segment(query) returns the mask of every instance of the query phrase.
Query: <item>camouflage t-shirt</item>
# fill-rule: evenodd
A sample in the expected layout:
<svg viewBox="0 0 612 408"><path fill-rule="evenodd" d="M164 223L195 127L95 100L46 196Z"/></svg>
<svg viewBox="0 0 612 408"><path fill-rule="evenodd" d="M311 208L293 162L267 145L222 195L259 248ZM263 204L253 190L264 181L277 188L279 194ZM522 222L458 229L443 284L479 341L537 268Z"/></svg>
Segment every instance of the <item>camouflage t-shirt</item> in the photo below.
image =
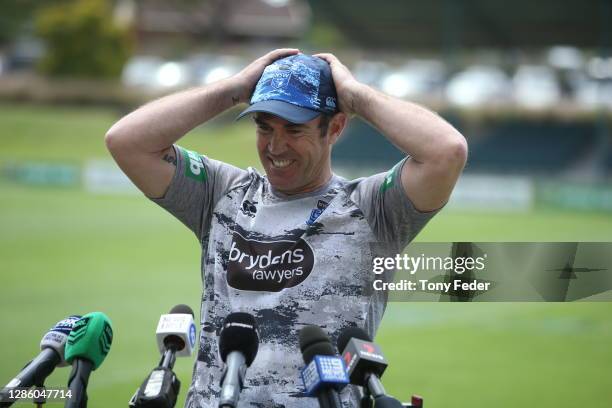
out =
<svg viewBox="0 0 612 408"><path fill-rule="evenodd" d="M378 256L392 256L402 250L436 212L423 213L416 210L404 192L399 179L404 160L388 172L351 181L335 176L321 189L306 194L287 196L274 191L266 178L253 169L243 170L176 146L177 168L165 197L153 200L176 217L195 233L201 244L203 292L201 306L201 329L197 359L185 407L217 407L223 363L218 352L218 332L223 319L231 312L247 312L254 316L259 326L260 341L258 354L248 371L239 404L244 407L318 407L317 399L304 396L300 376L303 361L299 346L299 331L306 325L320 326L335 344L338 334L348 326L361 326L374 338L386 305L386 294L372 289L373 280L382 276L372 274L372 258ZM340 394L345 407L357 406L357 391L348 386Z"/></svg>

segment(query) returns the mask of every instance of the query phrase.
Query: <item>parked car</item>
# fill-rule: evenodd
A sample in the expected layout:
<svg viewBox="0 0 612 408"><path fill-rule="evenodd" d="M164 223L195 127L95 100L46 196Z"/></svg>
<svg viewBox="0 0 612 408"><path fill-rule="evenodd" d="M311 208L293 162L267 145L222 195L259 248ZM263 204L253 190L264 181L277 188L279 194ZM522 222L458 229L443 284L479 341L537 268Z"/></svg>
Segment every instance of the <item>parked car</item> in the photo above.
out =
<svg viewBox="0 0 612 408"><path fill-rule="evenodd" d="M121 80L124 85L131 87L153 88L156 86L157 78L157 72L163 64L163 60L159 57L147 56L135 56L130 58L124 67L122 73Z"/></svg>
<svg viewBox="0 0 612 408"><path fill-rule="evenodd" d="M241 58L233 56L227 55L199 54L188 59L187 62L190 68L191 76L191 83L195 85L205 85L231 76L237 73L245 66L245 62Z"/></svg>
<svg viewBox="0 0 612 408"><path fill-rule="evenodd" d="M482 65L474 65L458 73L451 78L447 85L445 93L449 103L460 106L467 107L476 107L491 103L509 102L512 98L512 85L510 80L504 71L496 66Z"/></svg>
<svg viewBox="0 0 612 408"><path fill-rule="evenodd" d="M359 60L352 68L353 74L358 81L376 88L381 89L382 80L387 74L389 70L388 64L379 61Z"/></svg>
<svg viewBox="0 0 612 408"><path fill-rule="evenodd" d="M515 102L520 106L531 109L535 109L551 107L559 102L561 97L561 90L560 85L552 68L541 65L521 65L517 70L513 78L514 94Z"/></svg>
<svg viewBox="0 0 612 408"><path fill-rule="evenodd" d="M442 92L446 74L444 65L440 61L432 60L415 60L408 63L402 67L388 74L382 81L382 90L386 93L401 98L414 98L434 96L439 96Z"/></svg>

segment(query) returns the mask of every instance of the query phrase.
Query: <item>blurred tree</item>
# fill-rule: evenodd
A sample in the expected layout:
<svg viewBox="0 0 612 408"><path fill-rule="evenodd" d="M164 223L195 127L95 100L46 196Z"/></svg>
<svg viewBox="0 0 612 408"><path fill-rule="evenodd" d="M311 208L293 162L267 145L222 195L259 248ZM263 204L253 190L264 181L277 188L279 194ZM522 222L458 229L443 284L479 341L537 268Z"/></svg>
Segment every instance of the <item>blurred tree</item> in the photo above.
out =
<svg viewBox="0 0 612 408"><path fill-rule="evenodd" d="M41 60L40 68L44 73L54 76L68 76L102 78L111 78L119 75L132 50L132 40L127 29L118 27L113 21L111 5L107 0L75 0L42 8L36 15L36 31L46 43L46 56Z"/></svg>
<svg viewBox="0 0 612 408"><path fill-rule="evenodd" d="M0 2L0 46L10 43L19 33L24 25L32 14L32 12L36 7L36 0L4 0Z"/></svg>
<svg viewBox="0 0 612 408"><path fill-rule="evenodd" d="M327 50L329 51L341 49L348 47L349 43L343 33L336 27L332 24L326 21L317 21L312 26L308 33L306 35L304 41L310 45L313 49L320 50Z"/></svg>

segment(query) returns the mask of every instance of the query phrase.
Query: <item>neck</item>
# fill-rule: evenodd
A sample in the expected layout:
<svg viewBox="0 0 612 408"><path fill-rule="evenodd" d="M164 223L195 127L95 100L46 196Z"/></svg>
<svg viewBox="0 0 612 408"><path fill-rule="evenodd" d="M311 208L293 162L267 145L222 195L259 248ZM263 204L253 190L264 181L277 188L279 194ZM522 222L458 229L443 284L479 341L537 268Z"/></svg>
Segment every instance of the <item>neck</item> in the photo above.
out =
<svg viewBox="0 0 612 408"><path fill-rule="evenodd" d="M330 182L332 177L332 173L329 169L324 176L310 183L303 186L298 189L286 191L281 189L279 189L273 186L274 191L288 196L291 196L308 193L315 191L323 187Z"/></svg>

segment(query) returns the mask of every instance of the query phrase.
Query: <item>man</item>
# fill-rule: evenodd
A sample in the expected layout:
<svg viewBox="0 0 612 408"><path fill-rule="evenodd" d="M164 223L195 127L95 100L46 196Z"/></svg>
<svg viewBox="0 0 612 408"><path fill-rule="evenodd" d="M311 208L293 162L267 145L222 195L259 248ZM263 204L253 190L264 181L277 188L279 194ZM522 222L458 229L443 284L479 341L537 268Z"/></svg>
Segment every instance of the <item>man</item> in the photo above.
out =
<svg viewBox="0 0 612 408"><path fill-rule="evenodd" d="M227 314L238 311L252 313L260 324L260 351L248 371L241 406L264 407L317 407L316 399L303 397L298 374L303 362L298 346L298 333L303 326L312 324L322 327L333 339L347 326L363 326L373 338L385 308L386 295L373 290L372 257L397 254L408 244L431 217L445 204L466 160L466 141L455 129L438 116L418 106L385 95L356 81L348 69L333 55L304 56L296 49L279 49L266 54L229 79L159 99L122 118L106 134L106 144L120 167L146 195L178 218L195 233L202 245L202 275L204 283L199 351L186 407L216 407L223 364L218 356L218 327ZM252 114L257 127L256 144L266 177L251 169L245 171L173 145L185 133L238 103L251 101L251 105L241 116ZM387 173L349 182L331 173L331 150L353 113L367 120L408 156ZM357 406L356 392L348 386L341 394L344 406Z"/></svg>

